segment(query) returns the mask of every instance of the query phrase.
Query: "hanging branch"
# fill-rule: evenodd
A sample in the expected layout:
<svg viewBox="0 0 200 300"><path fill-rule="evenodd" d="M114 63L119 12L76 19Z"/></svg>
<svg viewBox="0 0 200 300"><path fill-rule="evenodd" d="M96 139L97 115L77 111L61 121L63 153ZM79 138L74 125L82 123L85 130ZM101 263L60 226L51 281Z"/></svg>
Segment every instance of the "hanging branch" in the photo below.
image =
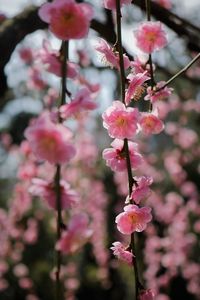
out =
<svg viewBox="0 0 200 300"><path fill-rule="evenodd" d="M58 242L59 241L61 237L61 233L63 221L62 220L61 193L60 183L61 177L61 165L57 164L56 168L55 179L55 186L56 198L57 220L57 234L56 238ZM68 56L69 42L67 41L63 41L61 47L61 72L62 76L61 83L61 97L60 95L61 100L57 107L59 107L65 103L67 84L67 76L66 78L67 70L67 64ZM60 272L62 259L60 250L57 250L56 253L56 300L62 300L61 291ZM62 121L60 115L59 116L59 124Z"/></svg>
<svg viewBox="0 0 200 300"><path fill-rule="evenodd" d="M116 43L118 50L119 54L120 74L121 94L121 98L123 103L125 104L125 87L126 81L124 64L123 55L122 37L121 30L121 20L122 16L121 15L120 0L116 0L116 6L117 26L117 38ZM129 197L131 196L132 190L133 185L135 182L133 178L131 164L130 157L129 153L128 140L126 137L124 140L124 148L127 166L127 170L129 187ZM142 285L140 283L139 278L139 274L138 270L136 257L134 257L133 260L133 265L135 276L135 291L136 299L138 299L139 289L140 289ZM137 252L136 251L135 243L135 239L134 232L133 234L132 232L131 237L130 247L133 253Z"/></svg>
<svg viewBox="0 0 200 300"><path fill-rule="evenodd" d="M152 56L153 55L149 54L148 62L150 67L150 85L152 90L155 84L154 74L153 65ZM151 21L151 7L150 0L145 0L146 9L147 21ZM150 113L152 110L152 104L150 101L149 108Z"/></svg>

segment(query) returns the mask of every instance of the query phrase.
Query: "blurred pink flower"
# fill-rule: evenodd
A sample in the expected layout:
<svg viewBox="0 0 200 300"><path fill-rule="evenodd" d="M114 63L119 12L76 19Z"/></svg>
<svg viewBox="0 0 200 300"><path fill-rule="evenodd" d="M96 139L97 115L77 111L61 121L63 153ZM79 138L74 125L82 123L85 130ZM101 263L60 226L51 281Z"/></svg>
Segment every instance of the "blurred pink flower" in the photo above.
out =
<svg viewBox="0 0 200 300"><path fill-rule="evenodd" d="M141 208L135 205L130 204L124 207L124 212L119 214L116 218L117 227L118 229L121 233L129 235L136 231L136 232L140 232L146 229L147 223L151 221L152 217L151 212L151 208L147 207L143 207Z"/></svg>
<svg viewBox="0 0 200 300"><path fill-rule="evenodd" d="M54 182L49 182L39 178L34 178L32 181L32 185L30 186L29 191L32 195L41 197L42 198L47 202L50 207L56 209L57 207L56 199L55 186ZM77 204L79 198L76 192L70 188L70 186L66 181L62 180L60 181L61 199L61 208L63 209L67 209L72 207Z"/></svg>
<svg viewBox="0 0 200 300"><path fill-rule="evenodd" d="M38 63L41 63L47 71L56 75L56 76L60 77L62 76L61 71L61 62L62 64L61 57L59 51L55 50L52 49L50 43L46 40L44 40L43 43L43 48L41 49L37 52L36 56ZM66 71L66 77L70 78L72 79L76 77L78 73L78 67L75 63L69 62L68 62L66 66L67 73Z"/></svg>
<svg viewBox="0 0 200 300"><path fill-rule="evenodd" d="M104 0L104 6L106 9L115 10L116 8L116 0ZM120 0L120 6L124 5L131 4L132 0Z"/></svg>
<svg viewBox="0 0 200 300"><path fill-rule="evenodd" d="M134 60L135 61L131 61L131 67L132 67L135 74L141 73L145 73L143 72L148 71L147 68L148 64L147 63L147 59L146 61L142 61L141 59L136 56Z"/></svg>
<svg viewBox="0 0 200 300"><path fill-rule="evenodd" d="M124 146L124 141L119 139L115 139L110 145L114 148L110 148L104 149L103 153L103 157L106 161L106 165L110 167L113 171L116 171L121 172L126 170L127 166L125 153L123 148ZM129 153L131 164L132 169L137 169L138 167L142 162L142 156L138 151L138 146L137 144L130 141L128 143L129 149Z"/></svg>
<svg viewBox="0 0 200 300"><path fill-rule="evenodd" d="M59 95L58 91L53 88L49 88L47 93L45 95L43 99L44 100L44 104L49 108L53 107L59 97Z"/></svg>
<svg viewBox="0 0 200 300"><path fill-rule="evenodd" d="M19 166L17 174L17 177L22 180L26 180L31 179L36 176L37 173L37 169L36 165L31 162L28 162L24 164L20 166Z"/></svg>
<svg viewBox="0 0 200 300"><path fill-rule="evenodd" d="M61 124L56 124L52 122L48 113L44 113L36 119L34 123L29 126L25 131L25 136L29 142L33 152L39 160L47 160L48 162L53 164L64 163L70 160L75 154L75 150L74 146L70 142L70 138L73 136L70 130Z"/></svg>
<svg viewBox="0 0 200 300"><path fill-rule="evenodd" d="M162 27L162 25L158 20L157 22L147 21L148 22L143 22L134 33L136 40L136 44L138 48L144 52L149 54L156 50L159 50L164 47L167 43L167 39L166 34Z"/></svg>
<svg viewBox="0 0 200 300"><path fill-rule="evenodd" d="M161 89L165 84L167 82L163 81L161 81L156 84L155 88L148 87L147 90L147 94L144 99L145 100L150 100L152 104L159 100L163 100L167 98L172 94L173 88L169 88L166 86L165 88ZM159 91L156 91L157 90Z"/></svg>
<svg viewBox="0 0 200 300"><path fill-rule="evenodd" d="M20 278L21 277L27 276L29 273L29 271L26 265L22 263L18 263L18 264L14 266L13 271L13 272L15 275L15 276Z"/></svg>
<svg viewBox="0 0 200 300"><path fill-rule="evenodd" d="M70 220L67 231L63 232L63 233L60 240L56 245L56 249L66 254L71 254L79 250L88 240L91 236L92 235L92 231L89 227L89 223L87 215L82 213L83 214L78 214L73 216Z"/></svg>
<svg viewBox="0 0 200 300"><path fill-rule="evenodd" d="M35 219L31 218L29 218L27 222L27 229L25 231L23 235L23 239L25 243L30 244L31 244L31 245L36 243L38 238L38 223Z"/></svg>
<svg viewBox="0 0 200 300"><path fill-rule="evenodd" d="M114 101L112 105L104 112L102 116L103 118L103 125L108 131L108 133L111 137L116 138L122 139L127 138L133 138L136 133L138 126L137 121L138 123L139 117L139 112L137 108L130 108L132 107L126 108L125 106L122 102L118 101Z"/></svg>
<svg viewBox="0 0 200 300"><path fill-rule="evenodd" d="M78 91L73 100L69 103L61 106L60 109L61 117L63 118L67 118L74 114L80 113L81 111L88 110L93 110L97 108L97 105L92 98L92 94L87 88L83 88Z"/></svg>
<svg viewBox="0 0 200 300"><path fill-rule="evenodd" d="M33 285L33 283L31 279L26 277L22 277L24 278L20 278L18 282L19 286L23 289L30 289Z"/></svg>
<svg viewBox="0 0 200 300"><path fill-rule="evenodd" d="M141 117L139 123L141 127L143 133L147 135L154 134L158 134L164 129L164 125L162 121L153 113L149 113L143 112L145 113L141 113Z"/></svg>
<svg viewBox="0 0 200 300"><path fill-rule="evenodd" d="M58 38L63 40L76 39L84 38L87 34L90 26L90 22L93 16L93 12L92 7L88 4L83 3L79 4L72 0L55 0L51 3L47 3L43 4L39 10L39 15L42 20L49 24L50 31Z"/></svg>
<svg viewBox="0 0 200 300"><path fill-rule="evenodd" d="M79 73L77 80L78 78L78 82L82 85L83 85L89 89L92 93L97 93L100 89L100 85L98 83L94 83L94 84L88 81L85 77L80 74Z"/></svg>
<svg viewBox="0 0 200 300"><path fill-rule="evenodd" d="M113 251L113 253L118 259L123 261L129 264L130 266L133 262L133 256L134 256L131 252L126 249L122 243L117 241L112 244L113 246L109 248Z"/></svg>
<svg viewBox="0 0 200 300"><path fill-rule="evenodd" d="M198 137L197 133L193 130L185 127L186 128L180 128L177 133L177 134L174 138L174 142L179 145L180 145L180 147L184 149L188 149L194 145L198 141Z"/></svg>
<svg viewBox="0 0 200 300"><path fill-rule="evenodd" d="M31 89L41 90L45 89L47 85L45 81L43 79L41 73L41 69L37 66L33 66L35 67L30 67L28 70L28 75L29 77L27 81L27 87Z"/></svg>
<svg viewBox="0 0 200 300"><path fill-rule="evenodd" d="M129 74L127 78L129 81L129 83L128 88L126 92L125 99L126 105L128 105L132 99L135 100L139 100L143 93L144 93L145 89L143 85L145 81L146 81L151 78L148 76L147 75L147 71L146 71L142 73L133 74Z"/></svg>
<svg viewBox="0 0 200 300"><path fill-rule="evenodd" d="M78 49L77 52L79 64L83 67L88 67L90 65L91 61L90 57L86 49Z"/></svg>
<svg viewBox="0 0 200 300"><path fill-rule="evenodd" d="M102 61L106 64L107 64L112 67L119 69L119 53L115 51L114 50L104 39L100 39L99 42L99 44L94 48L98 51L103 54ZM130 62L129 59L125 53L123 56L124 64L124 68L126 69L130 66Z"/></svg>
<svg viewBox="0 0 200 300"><path fill-rule="evenodd" d="M136 204L139 204L141 200L146 199L151 193L151 191L149 187L153 182L153 178L151 177L146 176L142 176L140 177L134 177L134 180L137 182L133 184L133 185L131 197Z"/></svg>
<svg viewBox="0 0 200 300"><path fill-rule="evenodd" d="M32 153L30 145L28 141L26 140L22 141L22 142L20 146L20 151L24 156L28 156Z"/></svg>

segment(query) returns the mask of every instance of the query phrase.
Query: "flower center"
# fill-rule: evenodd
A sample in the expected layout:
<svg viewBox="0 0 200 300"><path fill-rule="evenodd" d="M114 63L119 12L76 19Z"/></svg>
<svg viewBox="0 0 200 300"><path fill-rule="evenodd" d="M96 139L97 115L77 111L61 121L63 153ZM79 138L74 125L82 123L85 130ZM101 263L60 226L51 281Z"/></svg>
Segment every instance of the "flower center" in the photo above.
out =
<svg viewBox="0 0 200 300"><path fill-rule="evenodd" d="M138 216L135 214L130 214L129 217L130 223L132 223L134 225L138 223Z"/></svg>
<svg viewBox="0 0 200 300"><path fill-rule="evenodd" d="M154 43L156 39L156 33L154 32L148 32L146 36L148 41Z"/></svg>
<svg viewBox="0 0 200 300"><path fill-rule="evenodd" d="M149 117L148 116L145 120L145 126L151 129L152 128L154 127L155 123L153 118Z"/></svg>
<svg viewBox="0 0 200 300"><path fill-rule="evenodd" d="M42 142L42 146L44 149L48 149L49 151L53 151L56 145L56 143L54 139L52 139L52 137L47 136L43 138L41 142Z"/></svg>
<svg viewBox="0 0 200 300"><path fill-rule="evenodd" d="M122 126L126 125L127 121L121 116L119 116L116 120L116 125L120 127L124 127Z"/></svg>
<svg viewBox="0 0 200 300"><path fill-rule="evenodd" d="M117 149L116 152L116 159L120 160L124 160L125 158L125 152L121 150Z"/></svg>

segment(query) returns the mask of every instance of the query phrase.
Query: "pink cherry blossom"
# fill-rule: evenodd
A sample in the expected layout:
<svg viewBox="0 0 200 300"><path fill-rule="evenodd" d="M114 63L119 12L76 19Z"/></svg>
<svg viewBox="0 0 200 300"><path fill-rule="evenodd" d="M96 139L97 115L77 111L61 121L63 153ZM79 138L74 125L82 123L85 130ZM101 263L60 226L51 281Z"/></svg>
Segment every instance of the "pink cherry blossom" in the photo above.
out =
<svg viewBox="0 0 200 300"><path fill-rule="evenodd" d="M136 204L139 204L141 200L142 200L148 197L151 193L151 191L149 187L152 183L153 181L152 177L142 176L140 177L134 177L134 180L137 182L133 184L133 185L131 197Z"/></svg>
<svg viewBox="0 0 200 300"><path fill-rule="evenodd" d="M118 259L123 261L129 264L130 265L132 265L133 261L133 257L134 255L129 251L128 251L122 243L117 241L112 244L114 246L110 248L113 252L113 253Z"/></svg>
<svg viewBox="0 0 200 300"><path fill-rule="evenodd" d="M152 104L159 100L163 100L169 97L172 93L173 89L166 86L165 88L162 88L165 84L167 82L161 81L156 84L155 88L148 87L147 90L147 94L144 99L145 100L150 100Z"/></svg>
<svg viewBox="0 0 200 300"><path fill-rule="evenodd" d="M23 155L27 157L32 153L30 145L28 141L26 140L22 141L22 142L20 146L20 151Z"/></svg>
<svg viewBox="0 0 200 300"><path fill-rule="evenodd" d="M41 90L45 89L47 85L45 81L42 77L41 72L41 70L39 66L29 67L28 74L29 78L27 82L27 87L31 89Z"/></svg>
<svg viewBox="0 0 200 300"><path fill-rule="evenodd" d="M125 106L122 102L118 101L114 101L112 106L111 106L104 112L102 116L103 118L103 127L107 129L110 136L114 138L124 139L125 138L133 138L136 133L138 126L137 121L138 123L139 117L139 112L137 108L130 108L132 107L126 108Z"/></svg>
<svg viewBox="0 0 200 300"><path fill-rule="evenodd" d="M134 59L134 61L131 61L131 67L133 68L133 72L134 74L143 73L146 71L147 71L147 60L143 61L140 58L136 56Z"/></svg>
<svg viewBox="0 0 200 300"><path fill-rule="evenodd" d="M89 227L89 223L87 215L83 214L78 214L71 217L70 222L69 222L67 231L63 232L63 233L59 242L57 243L56 248L66 254L70 254L75 252L79 250L88 240L91 236L92 235L92 231Z"/></svg>
<svg viewBox="0 0 200 300"><path fill-rule="evenodd" d="M119 53L115 51L114 50L104 39L100 39L99 44L94 48L98 51L103 54L102 61L106 64L112 67L114 67L118 69L120 68L119 63ZM124 68L126 69L130 66L130 62L129 59L125 53L123 56L124 64Z"/></svg>
<svg viewBox="0 0 200 300"><path fill-rule="evenodd" d="M162 121L155 115L157 114L151 113L145 113L147 112L143 113L142 112L141 117L139 123L141 127L142 131L145 135L155 134L159 134L164 128L164 125Z"/></svg>
<svg viewBox="0 0 200 300"><path fill-rule="evenodd" d="M46 40L44 40L43 43L43 48L38 51L36 56L37 58L37 62L43 65L45 69L49 72L54 74L59 77L61 77L62 76L61 71L61 63L62 65L60 53L56 50L53 50L51 47L50 43ZM67 70L66 75L67 77L72 79L76 77L78 73L78 66L75 64L71 62L68 62L66 68Z"/></svg>
<svg viewBox="0 0 200 300"><path fill-rule="evenodd" d="M39 15L42 20L49 24L50 31L58 38L63 40L76 39L84 38L87 34L90 26L90 22L93 16L93 11L90 5L83 3L79 4L72 0L55 0L51 3L47 3L43 5L39 10Z"/></svg>
<svg viewBox="0 0 200 300"><path fill-rule="evenodd" d="M119 139L115 139L110 145L114 148L110 148L104 149L103 153L103 157L106 161L106 165L110 167L113 171L116 171L121 172L126 170L127 166L126 158L125 153L123 148L124 146L124 141ZM138 151L138 146L137 144L130 141L128 143L129 149L129 153L131 164L132 169L137 169L138 167L142 162L142 156Z"/></svg>
<svg viewBox="0 0 200 300"><path fill-rule="evenodd" d="M24 278L20 278L18 282L19 286L23 289L31 289L33 285L33 283L31 279L26 277L22 277Z"/></svg>
<svg viewBox="0 0 200 300"><path fill-rule="evenodd" d="M81 66L84 67L88 67L90 65L91 61L89 54L88 55L87 50L82 49L78 49L80 50L77 50L78 61Z"/></svg>
<svg viewBox="0 0 200 300"><path fill-rule="evenodd" d="M180 145L180 147L184 149L188 149L192 147L198 141L198 137L197 133L193 130L189 128L183 127L184 128L180 128L177 134L174 138L174 142L179 145Z"/></svg>
<svg viewBox="0 0 200 300"><path fill-rule="evenodd" d="M36 176L37 173L37 169L36 165L30 162L27 162L26 164L19 166L17 174L17 177L22 180L26 180L31 179L35 176Z"/></svg>
<svg viewBox="0 0 200 300"><path fill-rule="evenodd" d="M35 178L32 180L32 184L28 191L32 194L32 195L37 196L42 198L47 202L50 207L56 209L57 205L56 202L56 198L54 182L49 182L39 178ZM78 200L78 196L76 192L70 188L70 186L66 181L62 180L60 181L61 199L61 208L63 209L67 209L72 207L77 204Z"/></svg>
<svg viewBox="0 0 200 300"><path fill-rule="evenodd" d="M142 94L144 93L145 89L143 85L145 81L149 80L150 78L151 77L147 76L147 71L146 71L142 73L133 74L129 74L128 76L129 84L128 88L126 92L125 99L126 105L128 105L130 103L131 99L135 100L139 100Z"/></svg>
<svg viewBox="0 0 200 300"><path fill-rule="evenodd" d="M96 83L94 83L94 84L88 81L85 77L80 74L79 73L77 80L78 78L78 82L82 85L83 85L89 89L92 93L97 93L100 89L100 84Z"/></svg>
<svg viewBox="0 0 200 300"><path fill-rule="evenodd" d="M106 9L115 10L116 8L116 0L104 0L103 3L104 1L104 6ZM120 0L120 6L124 5L131 4L132 0Z"/></svg>
<svg viewBox="0 0 200 300"><path fill-rule="evenodd" d="M69 103L62 106L61 106L60 110L62 118L67 118L74 114L80 113L81 111L88 110L93 110L97 108L97 102L96 104L92 98L92 95L90 91L86 88L83 88L78 91L73 100Z"/></svg>
<svg viewBox="0 0 200 300"><path fill-rule="evenodd" d="M156 50L159 50L164 47L167 43L167 39L166 34L160 22L156 22L148 21L141 24L134 34L136 39L136 44L138 48L144 52L149 54Z"/></svg>
<svg viewBox="0 0 200 300"><path fill-rule="evenodd" d="M60 163L64 163L70 160L75 154L75 148L70 142L72 135L71 131L67 128L61 124L56 124L51 121L49 114L43 113L40 117L36 119L34 123L28 127L25 131L25 136L29 142L33 152L39 160L46 160L51 163L54 164Z"/></svg>
<svg viewBox="0 0 200 300"><path fill-rule="evenodd" d="M45 106L49 107L47 108L52 108L55 104L58 98L59 98L59 94L58 91L53 88L49 88L48 92L46 94L43 99Z"/></svg>
<svg viewBox="0 0 200 300"><path fill-rule="evenodd" d="M145 207L139 208L138 206L131 204L128 205L124 207L124 212L120 213L116 218L117 227L120 232L124 234L129 235L136 231L136 232L140 232L146 229L147 223L151 221L152 217L151 212L151 208L147 207Z"/></svg>
<svg viewBox="0 0 200 300"><path fill-rule="evenodd" d="M146 290L144 290L140 292L139 299L140 300L154 300L155 298L154 299L154 294L152 290L150 289Z"/></svg>
<svg viewBox="0 0 200 300"><path fill-rule="evenodd" d="M19 277L23 277L28 275L29 271L27 267L27 266L22 263L17 264L13 269L13 273L15 274L15 276Z"/></svg>
<svg viewBox="0 0 200 300"><path fill-rule="evenodd" d="M30 218L27 223L27 227L23 235L23 240L28 244L35 244L37 242L38 236L38 223L35 219L31 218Z"/></svg>

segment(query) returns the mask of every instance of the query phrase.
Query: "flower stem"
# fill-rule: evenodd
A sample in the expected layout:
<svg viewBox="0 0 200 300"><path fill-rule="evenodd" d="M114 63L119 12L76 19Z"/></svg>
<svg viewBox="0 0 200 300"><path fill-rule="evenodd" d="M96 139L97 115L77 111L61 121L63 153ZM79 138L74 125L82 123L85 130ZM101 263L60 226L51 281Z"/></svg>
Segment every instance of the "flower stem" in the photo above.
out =
<svg viewBox="0 0 200 300"><path fill-rule="evenodd" d="M56 166L56 170L54 179L55 187L56 199L57 221L57 233L56 237L57 243L60 239L61 237L62 223L63 225L62 218L61 193L60 183L61 177L61 166L62 165L58 164ZM69 48L69 42L67 41L63 41L61 47L61 72L62 76L61 83L61 91L60 102L58 105L58 109L61 105L65 104L66 95L67 83L67 64ZM60 273L62 260L61 251L57 249L56 254L56 300L60 300L63 298L61 294L61 290ZM62 120L59 113L59 123L63 122L62 121Z"/></svg>
<svg viewBox="0 0 200 300"><path fill-rule="evenodd" d="M178 72L173 76L160 88L155 91L157 92L163 89L176 79L178 77L188 70L200 57L200 53L198 53L189 63Z"/></svg>
<svg viewBox="0 0 200 300"><path fill-rule="evenodd" d="M62 79L61 86L61 101L60 105L66 104L65 103L66 96L67 84L67 63L69 52L69 41L64 41L62 42L61 51L61 59L62 63L61 68Z"/></svg>
<svg viewBox="0 0 200 300"><path fill-rule="evenodd" d="M121 18L122 18L120 6L120 0L116 0L116 6L117 24L117 42L116 42L119 54L120 73L121 94L122 101L125 105L125 84L126 80L125 73L123 55L122 39L121 26Z"/></svg>
<svg viewBox="0 0 200 300"><path fill-rule="evenodd" d="M152 90L155 84L154 74L153 65L152 56L153 55L149 54L148 62L150 67L150 78L151 76L150 83L151 88ZM150 0L145 0L146 10L147 21L151 21L151 7ZM150 101L149 109L150 113L152 110L152 104Z"/></svg>
<svg viewBox="0 0 200 300"><path fill-rule="evenodd" d="M120 74L121 95L122 102L125 104L125 91L126 81L124 64L123 55L122 37L121 28L121 20L122 14L121 16L120 0L116 0L116 6L117 26L117 39L116 43L118 50L119 54ZM129 198L132 192L132 188L134 183L135 182L133 178L131 164L129 152L128 141L127 139L124 139L124 147L126 159L127 166L127 170L129 186ZM138 299L139 290L140 286L138 269L137 264L136 258L134 258L133 269L134 267L135 279L135 294L136 298L134 299ZM134 233L132 233L131 236L131 241L130 245L132 250L132 253L135 253L135 244Z"/></svg>
<svg viewBox="0 0 200 300"><path fill-rule="evenodd" d="M55 180L55 185L56 199L57 217L57 229L56 240L59 241L61 236L61 227L62 221L61 202L61 194L60 185L61 171L61 167L59 164L56 167ZM56 253L56 300L60 300L61 298L61 292L60 273L62 259L60 250L57 250Z"/></svg>

